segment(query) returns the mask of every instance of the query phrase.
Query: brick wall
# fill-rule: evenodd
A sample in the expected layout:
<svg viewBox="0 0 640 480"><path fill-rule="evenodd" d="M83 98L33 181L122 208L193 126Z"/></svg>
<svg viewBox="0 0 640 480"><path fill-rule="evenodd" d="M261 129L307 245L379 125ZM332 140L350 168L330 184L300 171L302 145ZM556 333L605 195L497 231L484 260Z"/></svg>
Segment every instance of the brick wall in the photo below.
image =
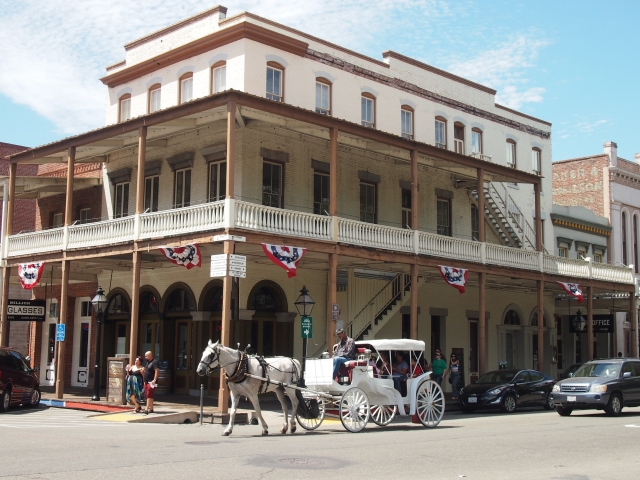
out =
<svg viewBox="0 0 640 480"><path fill-rule="evenodd" d="M34 230L36 214L35 215L36 203L35 199L17 199L15 206L12 230L15 234L21 231L30 231ZM25 150L29 147L9 144L0 142L0 175L5 176L9 176L9 168L10 162L8 158L9 155ZM16 174L19 176L36 176L38 171L38 165L18 165ZM0 223L2 220L2 207L3 201L0 197Z"/></svg>
<svg viewBox="0 0 640 480"><path fill-rule="evenodd" d="M558 205L569 206L583 206L600 216L606 216L605 203L609 201L605 197L606 182L608 178L603 177L604 168L608 166L608 158L605 154L596 156L556 162L552 164L552 174L553 202Z"/></svg>
<svg viewBox="0 0 640 480"><path fill-rule="evenodd" d="M72 221L79 220L80 216L80 209L91 208L90 218L97 220L101 219L102 202L102 187L97 186L81 190L74 191L73 204L73 217ZM64 193L58 195L42 198L37 200L38 205L36 223L36 230L50 228L53 224L53 215L61 212L64 216L66 196Z"/></svg>

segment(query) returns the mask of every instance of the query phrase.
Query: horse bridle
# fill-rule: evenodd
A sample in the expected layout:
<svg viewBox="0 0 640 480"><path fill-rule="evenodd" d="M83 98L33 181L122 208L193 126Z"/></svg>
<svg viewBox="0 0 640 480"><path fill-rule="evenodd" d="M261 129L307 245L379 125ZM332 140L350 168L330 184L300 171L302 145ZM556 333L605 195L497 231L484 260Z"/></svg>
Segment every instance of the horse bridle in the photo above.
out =
<svg viewBox="0 0 640 480"><path fill-rule="evenodd" d="M206 363L202 361L198 364L205 364L205 365L207 369L205 373L206 376L208 376L219 370L220 370L221 366L219 360L219 356L215 350L211 346L207 346L207 348L211 350L210 356L214 357L210 359L209 363ZM217 361L218 362L217 366L212 368L211 364Z"/></svg>

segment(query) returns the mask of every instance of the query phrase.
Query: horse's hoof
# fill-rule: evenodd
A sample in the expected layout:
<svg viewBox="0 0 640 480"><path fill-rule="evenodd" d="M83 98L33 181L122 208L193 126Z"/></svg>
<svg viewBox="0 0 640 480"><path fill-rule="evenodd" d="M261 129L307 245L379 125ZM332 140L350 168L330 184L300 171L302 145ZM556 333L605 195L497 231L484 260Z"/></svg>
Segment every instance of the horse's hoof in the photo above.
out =
<svg viewBox="0 0 640 480"><path fill-rule="evenodd" d="M222 435L223 436L229 436L231 432L227 431L224 431Z"/></svg>
<svg viewBox="0 0 640 480"><path fill-rule="evenodd" d="M294 427L290 429L290 433L293 434L296 432L296 428Z"/></svg>
<svg viewBox="0 0 640 480"><path fill-rule="evenodd" d="M285 427L281 429L280 433L282 434L286 434L287 432L287 427Z"/></svg>
<svg viewBox="0 0 640 480"><path fill-rule="evenodd" d="M267 430L263 430L262 432L262 436L266 436L268 435L268 431Z"/></svg>

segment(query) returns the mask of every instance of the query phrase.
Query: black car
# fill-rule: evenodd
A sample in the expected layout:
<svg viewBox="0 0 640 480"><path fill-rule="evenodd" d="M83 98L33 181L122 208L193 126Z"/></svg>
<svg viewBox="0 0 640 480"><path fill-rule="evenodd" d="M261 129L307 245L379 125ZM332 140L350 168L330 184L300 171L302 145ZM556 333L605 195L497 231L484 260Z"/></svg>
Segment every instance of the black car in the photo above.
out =
<svg viewBox="0 0 640 480"><path fill-rule="evenodd" d="M609 415L618 416L624 406L640 406L640 359L634 358L616 358L612 359L589 361L581 366L572 377L559 382L553 387L552 399L559 415L564 416L570 415L574 409L596 409L603 410Z"/></svg>
<svg viewBox="0 0 640 480"><path fill-rule="evenodd" d="M7 347L0 347L0 411L5 411L12 405L20 405L37 406L40 401L40 394L39 379L35 373L39 370L38 367L31 369L29 365L29 357L25 357L17 351Z"/></svg>
<svg viewBox="0 0 640 480"><path fill-rule="evenodd" d="M540 405L549 410L555 408L551 396L551 392L555 383L554 379L540 372L533 370L496 370L485 374L472 383L464 387L459 393L458 402L464 412L470 412L478 408L499 408L503 411L510 413L515 411L517 407Z"/></svg>

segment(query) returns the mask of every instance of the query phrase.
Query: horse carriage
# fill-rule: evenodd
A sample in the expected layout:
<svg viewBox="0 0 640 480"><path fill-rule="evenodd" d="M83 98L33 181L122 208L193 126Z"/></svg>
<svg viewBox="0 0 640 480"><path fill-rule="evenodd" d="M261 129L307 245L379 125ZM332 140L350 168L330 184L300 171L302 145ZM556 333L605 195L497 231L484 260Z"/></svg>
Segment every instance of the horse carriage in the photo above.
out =
<svg viewBox="0 0 640 480"><path fill-rule="evenodd" d="M356 341L357 358L343 365L337 378L333 378L333 359L326 355L322 358L307 358L303 386L300 380L301 367L297 360L284 357L261 358L247 355L243 352L209 342L197 370L200 375L207 375L221 367L225 369L231 396L230 422L223 435L231 433L239 399L245 395L252 403L263 428L263 435L268 434L268 428L261 413L257 394L274 391L281 403L285 420L281 433L296 432L296 420L305 430L314 430L321 425L326 415L334 414L339 417L345 429L353 433L363 431L370 419L379 426L386 426L397 416L413 416L426 427L433 428L439 424L445 412L445 399L441 387L430 378L430 372L413 375L413 366L406 375L395 375L395 386L393 368L388 372L380 372L377 367L385 355L391 359L394 352L409 356L410 363L420 364L426 347L423 341L403 339ZM284 396L285 392L289 397L294 408L289 421L288 408Z"/></svg>

